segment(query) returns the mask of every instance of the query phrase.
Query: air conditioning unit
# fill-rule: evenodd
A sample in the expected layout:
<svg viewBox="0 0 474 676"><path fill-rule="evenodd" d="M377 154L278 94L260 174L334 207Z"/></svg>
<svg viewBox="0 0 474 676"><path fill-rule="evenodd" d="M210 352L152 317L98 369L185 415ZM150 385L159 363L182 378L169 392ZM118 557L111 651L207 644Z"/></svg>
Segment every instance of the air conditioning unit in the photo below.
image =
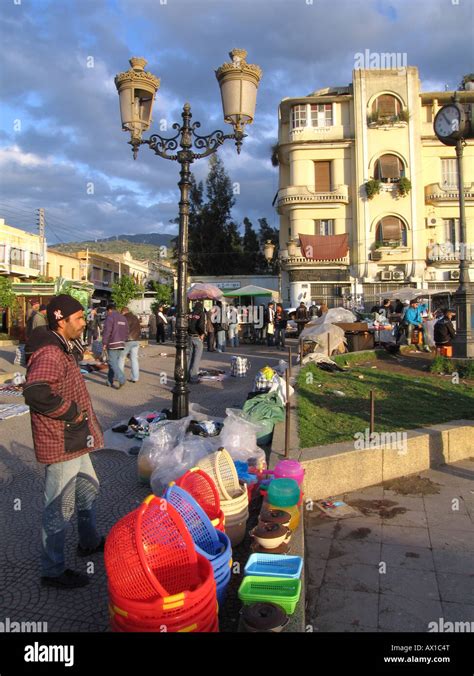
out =
<svg viewBox="0 0 474 676"><path fill-rule="evenodd" d="M392 274L392 279L395 281L401 281L405 279L405 273L402 271L394 271Z"/></svg>
<svg viewBox="0 0 474 676"><path fill-rule="evenodd" d="M380 277L381 281L388 281L392 280L392 274L394 274L390 271L381 271L380 273Z"/></svg>
<svg viewBox="0 0 474 676"><path fill-rule="evenodd" d="M438 226L442 225L442 219L435 217L430 216L426 218L426 227L429 228L434 228Z"/></svg>
<svg viewBox="0 0 474 676"><path fill-rule="evenodd" d="M449 273L449 278L452 280L459 280L460 278L460 271L458 270L451 270Z"/></svg>

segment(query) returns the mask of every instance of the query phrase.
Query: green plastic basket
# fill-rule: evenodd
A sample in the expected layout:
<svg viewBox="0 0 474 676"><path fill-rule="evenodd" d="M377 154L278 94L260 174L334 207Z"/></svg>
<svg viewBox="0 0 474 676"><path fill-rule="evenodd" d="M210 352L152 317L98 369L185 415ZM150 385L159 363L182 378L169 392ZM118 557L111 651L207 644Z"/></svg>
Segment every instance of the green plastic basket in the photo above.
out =
<svg viewBox="0 0 474 676"><path fill-rule="evenodd" d="M287 579L275 577L246 576L240 585L238 593L240 600L246 605L258 602L272 602L282 607L288 615L293 614L300 597L301 591L301 580L297 579Z"/></svg>

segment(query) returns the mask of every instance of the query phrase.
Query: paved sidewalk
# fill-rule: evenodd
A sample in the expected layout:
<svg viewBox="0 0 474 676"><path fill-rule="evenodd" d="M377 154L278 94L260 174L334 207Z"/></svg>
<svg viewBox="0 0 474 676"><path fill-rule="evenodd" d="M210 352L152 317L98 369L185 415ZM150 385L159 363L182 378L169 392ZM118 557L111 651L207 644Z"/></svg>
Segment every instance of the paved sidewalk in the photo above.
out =
<svg viewBox="0 0 474 676"><path fill-rule="evenodd" d="M316 507L306 515L307 622L317 632L427 632L431 622L470 622L471 632L474 628L474 458L421 473L418 479L409 477L347 494L342 499L362 511L364 516L337 520L326 516Z"/></svg>
<svg viewBox="0 0 474 676"><path fill-rule="evenodd" d="M48 622L48 631L108 631L106 576L101 555L94 556L95 571L87 588L70 591L43 588L39 585L40 531L44 469L36 461L33 453L29 414L0 422L0 543L0 620ZM140 350L140 383L128 383L120 390L107 389L105 373L85 376L96 412L104 429L116 421L146 409L170 407L172 395L175 347L166 343L165 346L150 345ZM98 527L106 534L115 522L138 505L150 491L137 482L136 459L118 451L101 451L93 454L93 460L101 485L101 491L98 503ZM208 409L210 415L224 417L226 407L241 408L252 386L255 372L267 363L274 366L284 354L262 346L243 346L223 354L204 352L201 367L218 367L228 370L232 354L249 355L252 368L245 378L227 378L221 382L206 382L190 386L190 400ZM75 526L67 538L67 566L86 572L88 561L75 556L77 534ZM15 348L2 346L0 350L0 374L25 370L12 364ZM0 396L0 403L24 403L23 397ZM159 373L166 373L169 378L168 385L160 385ZM161 357L159 352L166 352L169 356Z"/></svg>

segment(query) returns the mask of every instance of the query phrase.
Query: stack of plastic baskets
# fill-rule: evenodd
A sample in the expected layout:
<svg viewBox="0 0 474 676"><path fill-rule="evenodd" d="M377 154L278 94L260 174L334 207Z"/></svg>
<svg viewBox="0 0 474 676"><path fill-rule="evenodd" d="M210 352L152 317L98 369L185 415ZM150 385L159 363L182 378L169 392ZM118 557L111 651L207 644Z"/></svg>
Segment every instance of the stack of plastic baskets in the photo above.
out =
<svg viewBox="0 0 474 676"><path fill-rule="evenodd" d="M245 575L238 592L240 600L246 605L259 602L267 602L274 603L282 607L288 615L293 614L301 594L301 584L302 558L297 556L266 554L252 554L245 567Z"/></svg>
<svg viewBox="0 0 474 676"><path fill-rule="evenodd" d="M212 477L218 489L221 500L221 508L225 517L225 531L229 537L233 546L240 544L245 536L247 519L249 515L248 506L248 493L245 484L240 485L234 461L228 452L223 448L212 454L207 455L198 462L200 468Z"/></svg>
<svg viewBox="0 0 474 676"><path fill-rule="evenodd" d="M230 580L232 561L232 549L230 540L224 532L218 531L212 526L211 522L204 511L191 495L177 485L173 484L166 489L164 497L179 513L183 519L193 539L197 553L207 558L212 566L217 590L217 599L220 606L224 603L228 584Z"/></svg>
<svg viewBox="0 0 474 676"><path fill-rule="evenodd" d="M182 518L174 508L164 500L151 495L135 510L118 521L111 530L106 540L104 556L109 590L111 626L114 631L131 632L213 632L218 631L216 588L212 567L206 557L197 553L191 536Z"/></svg>
<svg viewBox="0 0 474 676"><path fill-rule="evenodd" d="M216 529L224 532L224 521L225 517L220 505L220 499L218 490L214 481L208 474L198 467L194 467L181 476L176 482L178 486L185 490L196 500L206 513L212 524Z"/></svg>

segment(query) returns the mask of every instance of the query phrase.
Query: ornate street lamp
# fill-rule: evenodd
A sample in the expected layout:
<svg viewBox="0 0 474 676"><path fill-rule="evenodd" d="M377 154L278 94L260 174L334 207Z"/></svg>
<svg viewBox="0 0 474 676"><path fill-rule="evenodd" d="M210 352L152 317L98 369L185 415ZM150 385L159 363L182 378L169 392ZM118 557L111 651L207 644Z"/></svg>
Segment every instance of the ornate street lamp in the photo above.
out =
<svg viewBox="0 0 474 676"><path fill-rule="evenodd" d="M269 240L267 240L264 246L264 256L267 262L269 269L274 256L276 245ZM277 260L278 283L279 289L278 288L279 297L279 302L282 302L282 293L281 262L280 257L278 257Z"/></svg>
<svg viewBox="0 0 474 676"><path fill-rule="evenodd" d="M146 144L161 158L177 161L181 165L179 186L181 199L179 205L178 276L178 293L176 335L175 385L173 389L173 418L179 419L188 415L189 391L187 384L187 306L186 289L188 254L189 193L190 189L190 166L193 161L214 154L226 140L234 140L239 154L242 144L245 125L253 123L257 90L262 73L259 67L246 62L247 51L238 49L230 51L231 63L224 63L216 72L221 92L224 120L233 126L235 133L225 134L219 129L204 137L195 132L200 126L199 122L191 123L191 105L185 102L182 114L183 123L172 124L177 133L171 138L164 138L154 133L149 139L142 139L142 133L150 127L153 103L161 81L150 73L143 71L147 61L142 58L130 58L131 69L114 77L119 96L122 122L122 128L130 133L133 156L135 160L140 146Z"/></svg>
<svg viewBox="0 0 474 676"><path fill-rule="evenodd" d="M466 143L464 139L473 137L474 133L466 108L459 101L459 93L455 92L452 102L442 107L436 115L433 125L436 136L444 144L448 146L455 146L456 150L458 182L460 237L461 249L459 255L460 284L454 296L454 302L456 310L456 336L453 342L454 357L467 358L474 358L474 286L469 277L469 270L466 215L465 208L465 188L463 178L463 148Z"/></svg>

